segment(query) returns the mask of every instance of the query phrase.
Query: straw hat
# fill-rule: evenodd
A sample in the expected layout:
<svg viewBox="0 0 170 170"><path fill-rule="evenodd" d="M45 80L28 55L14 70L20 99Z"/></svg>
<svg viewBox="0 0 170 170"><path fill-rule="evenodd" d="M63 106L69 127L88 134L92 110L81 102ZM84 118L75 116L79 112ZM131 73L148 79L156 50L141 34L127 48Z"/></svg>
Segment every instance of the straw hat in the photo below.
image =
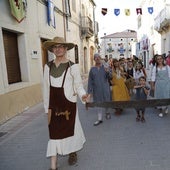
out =
<svg viewBox="0 0 170 170"><path fill-rule="evenodd" d="M72 49L75 45L76 44L70 43L65 42L64 38L60 37L55 37L51 40L48 40L43 43L43 47L48 50L51 51L52 46L59 44L61 44L65 46L66 48L67 46L67 50L68 50Z"/></svg>

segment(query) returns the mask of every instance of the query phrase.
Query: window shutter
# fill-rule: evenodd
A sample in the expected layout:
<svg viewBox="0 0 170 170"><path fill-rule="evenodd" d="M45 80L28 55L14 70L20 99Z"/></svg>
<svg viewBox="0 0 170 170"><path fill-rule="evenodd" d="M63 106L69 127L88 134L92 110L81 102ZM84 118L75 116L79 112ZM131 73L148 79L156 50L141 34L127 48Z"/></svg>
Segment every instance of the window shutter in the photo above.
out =
<svg viewBox="0 0 170 170"><path fill-rule="evenodd" d="M20 67L18 51L17 34L15 33L10 32L6 31L3 30L3 37L4 45L5 55L7 70L8 79L8 83L10 84L18 82L21 82L21 76Z"/></svg>

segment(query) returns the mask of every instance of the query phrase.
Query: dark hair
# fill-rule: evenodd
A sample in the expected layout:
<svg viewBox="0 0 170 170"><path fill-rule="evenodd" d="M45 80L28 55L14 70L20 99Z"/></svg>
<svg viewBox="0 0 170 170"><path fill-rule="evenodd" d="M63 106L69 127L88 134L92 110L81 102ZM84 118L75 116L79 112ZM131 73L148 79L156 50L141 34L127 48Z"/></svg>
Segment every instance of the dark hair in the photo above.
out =
<svg viewBox="0 0 170 170"><path fill-rule="evenodd" d="M145 76L141 76L140 78L139 76L139 82L142 78L143 79L146 81L146 77Z"/></svg>
<svg viewBox="0 0 170 170"><path fill-rule="evenodd" d="M152 61L153 66L155 66L156 62L156 57L159 55L157 54L153 56Z"/></svg>

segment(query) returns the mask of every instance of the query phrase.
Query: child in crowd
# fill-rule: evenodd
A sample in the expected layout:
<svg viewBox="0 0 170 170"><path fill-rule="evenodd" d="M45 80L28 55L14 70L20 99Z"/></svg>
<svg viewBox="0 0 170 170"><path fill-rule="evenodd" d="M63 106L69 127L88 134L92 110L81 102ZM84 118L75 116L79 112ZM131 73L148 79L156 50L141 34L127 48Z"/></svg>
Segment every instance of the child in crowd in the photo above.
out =
<svg viewBox="0 0 170 170"><path fill-rule="evenodd" d="M146 78L145 76L141 76L139 79L139 83L133 87L135 88L133 89L136 89L136 100L143 100L147 99L147 98L149 91L150 88L146 85ZM137 110L136 108L137 115L136 119L137 123L138 121L145 122L145 118L144 116L145 112L145 108L138 108ZM140 116L140 112L142 113Z"/></svg>

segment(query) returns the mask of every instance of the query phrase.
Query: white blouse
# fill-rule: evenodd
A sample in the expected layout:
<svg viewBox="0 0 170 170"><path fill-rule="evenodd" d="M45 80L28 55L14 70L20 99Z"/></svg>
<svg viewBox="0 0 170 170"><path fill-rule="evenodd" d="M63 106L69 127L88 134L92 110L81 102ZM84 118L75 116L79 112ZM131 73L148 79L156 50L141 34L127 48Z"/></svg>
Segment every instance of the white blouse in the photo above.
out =
<svg viewBox="0 0 170 170"><path fill-rule="evenodd" d="M84 89L81 77L80 72L78 65L79 64L73 64L73 65L69 67L65 78L64 89L65 96L68 100L73 102L77 102L77 94L79 97L81 101L82 97L82 96L86 94L86 92ZM46 65L45 64L44 71L43 89L43 96L45 113L48 113L49 101L49 91L50 87L49 78L49 67ZM50 76L51 84L54 87L61 87L64 75L65 72L63 72L62 76L55 78L52 76Z"/></svg>
<svg viewBox="0 0 170 170"><path fill-rule="evenodd" d="M167 65L161 68L157 67L157 69L156 66L153 67L151 75L151 81L154 82L155 82L156 76L156 68L157 70L157 71L164 70L168 69L168 77L170 80L170 66Z"/></svg>

